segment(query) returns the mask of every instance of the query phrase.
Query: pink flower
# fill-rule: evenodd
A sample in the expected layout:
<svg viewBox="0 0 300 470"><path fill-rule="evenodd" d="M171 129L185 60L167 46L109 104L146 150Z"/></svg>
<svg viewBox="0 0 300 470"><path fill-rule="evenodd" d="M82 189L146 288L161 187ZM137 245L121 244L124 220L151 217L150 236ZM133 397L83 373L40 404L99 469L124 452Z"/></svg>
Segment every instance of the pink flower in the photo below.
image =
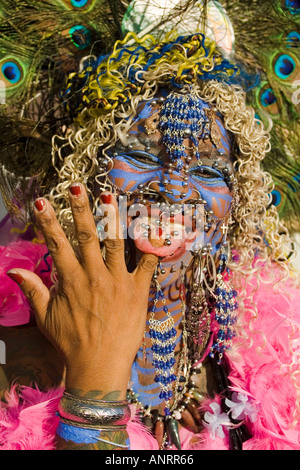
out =
<svg viewBox="0 0 300 470"><path fill-rule="evenodd" d="M230 412L232 419L242 420L247 417L249 418L252 423L256 421L258 412L257 409L257 405L255 405L250 397L245 394L238 392L234 392L232 395L232 400L225 398L225 404L230 408Z"/></svg>
<svg viewBox="0 0 300 470"><path fill-rule="evenodd" d="M207 428L213 439L217 436L223 438L225 437L223 427L230 427L231 425L230 419L226 413L221 413L221 408L219 404L214 402L208 406L212 409L213 413L207 412L204 415L203 427Z"/></svg>

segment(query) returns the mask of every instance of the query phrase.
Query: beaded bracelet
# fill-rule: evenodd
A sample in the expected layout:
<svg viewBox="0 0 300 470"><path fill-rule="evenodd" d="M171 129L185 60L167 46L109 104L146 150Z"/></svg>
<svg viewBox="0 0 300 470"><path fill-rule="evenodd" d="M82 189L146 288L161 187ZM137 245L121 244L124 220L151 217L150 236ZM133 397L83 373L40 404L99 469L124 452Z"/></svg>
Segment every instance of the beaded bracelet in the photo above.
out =
<svg viewBox="0 0 300 470"><path fill-rule="evenodd" d="M65 391L58 407L58 411L61 421L65 423L84 428L108 430L113 428L115 431L125 429L127 424L130 419L130 409L127 401L108 401L89 399L85 399L71 395Z"/></svg>

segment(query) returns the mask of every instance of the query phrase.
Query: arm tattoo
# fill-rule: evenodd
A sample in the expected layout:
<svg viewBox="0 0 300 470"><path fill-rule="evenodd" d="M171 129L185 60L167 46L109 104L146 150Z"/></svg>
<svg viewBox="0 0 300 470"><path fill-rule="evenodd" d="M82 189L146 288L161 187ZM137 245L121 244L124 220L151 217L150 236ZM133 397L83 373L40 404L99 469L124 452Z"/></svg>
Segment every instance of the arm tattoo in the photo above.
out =
<svg viewBox="0 0 300 470"><path fill-rule="evenodd" d="M102 390L91 390L87 392L82 391L81 389L75 388L70 388L66 391L72 395L82 398L99 400L108 401L116 401L119 399L120 395L120 391L116 391L110 392L104 395Z"/></svg>

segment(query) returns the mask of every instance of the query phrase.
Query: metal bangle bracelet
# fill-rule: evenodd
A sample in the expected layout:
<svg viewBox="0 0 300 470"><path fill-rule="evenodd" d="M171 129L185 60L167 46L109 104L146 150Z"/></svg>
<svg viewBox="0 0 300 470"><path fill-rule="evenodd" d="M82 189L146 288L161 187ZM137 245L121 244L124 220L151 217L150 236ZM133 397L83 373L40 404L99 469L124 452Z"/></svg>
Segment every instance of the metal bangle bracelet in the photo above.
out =
<svg viewBox="0 0 300 470"><path fill-rule="evenodd" d="M108 425L94 424L90 423L92 422L86 423L80 422L64 418L60 415L59 417L61 422L70 426L73 426L78 428L85 429L93 430L101 432L102 431L109 432L113 432L126 430L126 424L119 425L113 424Z"/></svg>
<svg viewBox="0 0 300 470"><path fill-rule="evenodd" d="M110 426L123 426L127 424L130 419L130 409L127 401L107 401L88 399L81 399L83 398L73 396L66 392L65 391L62 398L60 401L58 408L58 412L61 417L62 418L72 422L84 425L83 424L101 427Z"/></svg>

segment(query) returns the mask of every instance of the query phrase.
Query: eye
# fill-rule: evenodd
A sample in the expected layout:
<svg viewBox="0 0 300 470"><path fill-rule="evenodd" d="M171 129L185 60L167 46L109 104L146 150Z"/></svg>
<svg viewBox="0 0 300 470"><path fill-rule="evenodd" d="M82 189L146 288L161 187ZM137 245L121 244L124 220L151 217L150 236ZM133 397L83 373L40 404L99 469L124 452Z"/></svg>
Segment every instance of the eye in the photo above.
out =
<svg viewBox="0 0 300 470"><path fill-rule="evenodd" d="M128 162L129 162L138 168L143 169L155 168L155 169L159 168L163 166L163 164L158 157L154 155L144 151L138 150L132 150L134 151L129 151L125 153L119 154L118 152L117 158L123 158Z"/></svg>
<svg viewBox="0 0 300 470"><path fill-rule="evenodd" d="M220 179L224 180L224 176L222 173L215 169L209 166L203 166L199 167L191 168L190 173L193 176L208 179Z"/></svg>

